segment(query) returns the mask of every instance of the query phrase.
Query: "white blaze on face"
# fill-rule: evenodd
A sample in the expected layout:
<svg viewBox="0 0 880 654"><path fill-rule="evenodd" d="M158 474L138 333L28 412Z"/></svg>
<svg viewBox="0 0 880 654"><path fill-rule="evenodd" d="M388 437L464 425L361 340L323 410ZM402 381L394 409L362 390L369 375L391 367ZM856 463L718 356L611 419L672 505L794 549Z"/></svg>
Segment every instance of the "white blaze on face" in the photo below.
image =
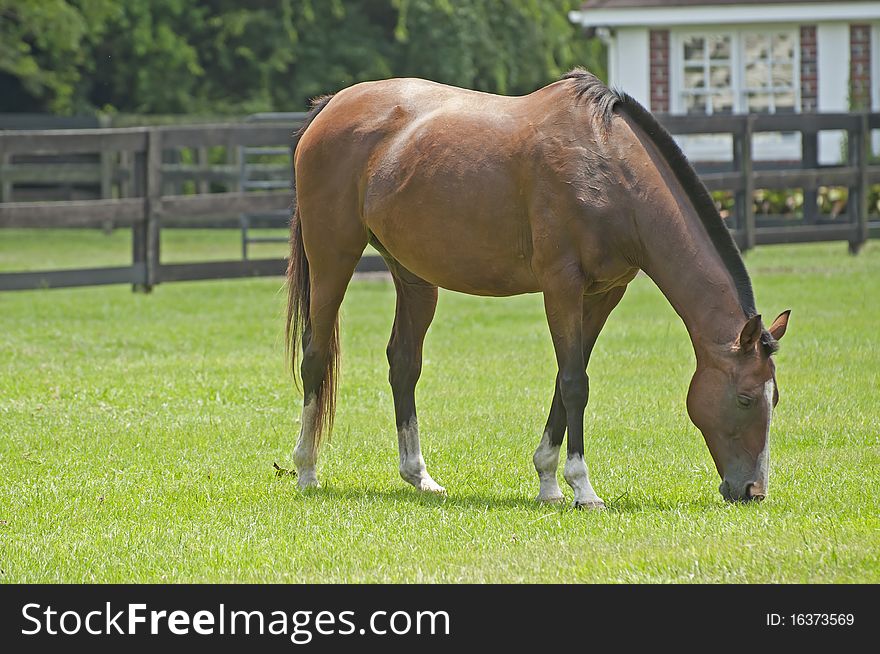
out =
<svg viewBox="0 0 880 654"><path fill-rule="evenodd" d="M772 378L766 382L764 386L764 394L767 401L768 409L768 425L771 418L772 418L773 408L773 400L775 393L775 384Z"/></svg>
<svg viewBox="0 0 880 654"><path fill-rule="evenodd" d="M757 471L765 492L766 492L768 483L769 466L770 427L772 420L773 408L773 401L775 393L775 384L772 378L764 384L764 394L767 405L767 426L765 436L765 445L758 457L757 466Z"/></svg>

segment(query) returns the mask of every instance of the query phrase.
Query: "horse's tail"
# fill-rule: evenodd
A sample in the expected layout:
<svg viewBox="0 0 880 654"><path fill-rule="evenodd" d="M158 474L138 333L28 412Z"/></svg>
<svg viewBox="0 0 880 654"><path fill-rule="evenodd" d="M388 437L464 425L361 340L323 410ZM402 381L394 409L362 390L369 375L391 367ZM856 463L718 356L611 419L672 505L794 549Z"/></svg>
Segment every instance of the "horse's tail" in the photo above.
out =
<svg viewBox="0 0 880 654"><path fill-rule="evenodd" d="M287 274L287 284L288 296L286 326L286 341L287 355L290 361L295 382L299 386L297 380L297 368L300 342L303 336L310 331L310 265L304 249L300 209L297 201L291 218L290 247ZM329 353L324 373L318 386L315 390L317 403L316 428L314 439L315 449L319 445L322 432L331 430L335 411L336 386L339 360L338 316L329 345ZM332 96L324 96L314 101L312 108L297 135L298 140L317 114L326 106Z"/></svg>
<svg viewBox="0 0 880 654"><path fill-rule="evenodd" d="M287 354L291 364L295 382L297 382L297 366L299 358L299 344L302 336L310 331L310 291L309 262L304 251L300 213L297 207L294 212L291 225L290 254L287 275L288 302L287 306L286 335ZM330 341L326 366L320 382L315 390L317 406L315 419L316 429L314 439L315 449L319 446L321 436L323 432L329 432L332 428L334 414L339 363L339 325L337 316Z"/></svg>

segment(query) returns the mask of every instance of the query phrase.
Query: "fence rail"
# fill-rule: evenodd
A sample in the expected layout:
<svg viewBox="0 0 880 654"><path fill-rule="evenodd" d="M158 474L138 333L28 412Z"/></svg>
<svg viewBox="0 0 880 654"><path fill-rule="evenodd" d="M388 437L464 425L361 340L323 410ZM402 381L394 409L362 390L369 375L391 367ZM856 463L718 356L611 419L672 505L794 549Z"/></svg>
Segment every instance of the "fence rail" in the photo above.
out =
<svg viewBox="0 0 880 654"><path fill-rule="evenodd" d="M130 266L49 271L0 273L0 290L126 283L148 290L160 282L282 274L286 265L283 259L162 264L159 247L161 225L178 216L199 221L215 220L218 215L279 211L289 207L292 197L290 190L243 191L237 182L241 165L234 155L244 147L277 147L289 149L298 122L286 122L91 129L0 131L0 198L8 201L13 185L26 181L37 184L98 181L103 194L118 196L91 200L0 202L0 228L104 227L109 224L132 228L132 262ZM726 134L732 138L731 161L720 169L697 166L708 189L733 192L735 208L729 222L734 237L743 251L762 244L822 241L846 241L854 253L870 236L867 196L871 185L880 183L880 166L869 164L871 130L880 129L880 113L659 117L662 123L675 135ZM759 224L753 205L754 190L764 188L801 188L804 193L803 219L783 225ZM752 156L754 134L777 131L801 133L802 155L800 161L757 165ZM846 214L830 222L816 212L815 201L820 186L845 186L849 193ZM818 134L826 129L846 132L845 162L837 166L820 166L817 161ZM94 162L35 165L34 156L96 155ZM364 257L358 270L380 270L385 268L378 257ZM224 148L227 156L223 163L209 162L209 149ZM197 193L180 192L186 182L192 182ZM194 153L189 162L180 161L184 149ZM220 192L208 192L212 183L226 187Z"/></svg>

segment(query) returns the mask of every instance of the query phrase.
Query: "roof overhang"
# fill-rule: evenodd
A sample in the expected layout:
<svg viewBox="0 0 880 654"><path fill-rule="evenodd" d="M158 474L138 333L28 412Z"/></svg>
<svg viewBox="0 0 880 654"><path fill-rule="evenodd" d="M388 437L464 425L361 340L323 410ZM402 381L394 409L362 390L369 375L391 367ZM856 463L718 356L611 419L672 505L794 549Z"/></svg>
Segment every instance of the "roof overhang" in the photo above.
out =
<svg viewBox="0 0 880 654"><path fill-rule="evenodd" d="M644 7L596 8L569 12L568 17L571 22L587 27L619 27L684 25L812 22L835 21L867 21L880 19L880 2L844 2L817 3L813 2L757 5L719 5Z"/></svg>

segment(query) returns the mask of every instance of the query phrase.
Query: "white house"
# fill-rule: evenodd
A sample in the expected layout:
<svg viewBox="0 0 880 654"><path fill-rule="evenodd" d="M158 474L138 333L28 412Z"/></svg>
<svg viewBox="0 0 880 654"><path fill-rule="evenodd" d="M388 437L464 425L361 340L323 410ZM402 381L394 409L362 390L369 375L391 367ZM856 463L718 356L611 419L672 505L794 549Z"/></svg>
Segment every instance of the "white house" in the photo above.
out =
<svg viewBox="0 0 880 654"><path fill-rule="evenodd" d="M652 111L679 114L778 113L789 112L841 112L863 109L880 110L880 1L740 0L585 0L580 10L569 13L570 20L603 39L608 47L609 83L631 94ZM761 159L798 158L801 150L798 134L764 134L755 139L755 157ZM728 159L730 146L717 137L680 138L689 157L701 160ZM819 162L836 163L840 157L840 134L820 133Z"/></svg>

